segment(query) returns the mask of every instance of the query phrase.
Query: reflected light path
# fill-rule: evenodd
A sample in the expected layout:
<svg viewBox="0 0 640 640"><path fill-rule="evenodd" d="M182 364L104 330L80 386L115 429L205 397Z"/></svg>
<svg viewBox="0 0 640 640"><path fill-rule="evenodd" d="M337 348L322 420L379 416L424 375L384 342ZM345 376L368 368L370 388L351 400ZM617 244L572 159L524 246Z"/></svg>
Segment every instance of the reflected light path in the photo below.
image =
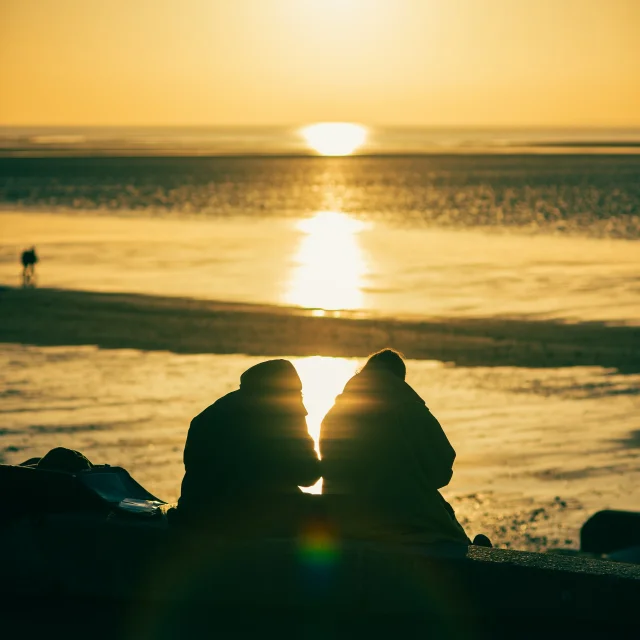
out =
<svg viewBox="0 0 640 640"><path fill-rule="evenodd" d="M297 226L304 234L295 261L290 287L285 296L286 303L307 308L329 310L357 309L363 306L362 282L367 268L357 237L358 233L368 226L364 223L342 213L325 211L317 213L314 217L301 221Z"/></svg>
<svg viewBox="0 0 640 640"><path fill-rule="evenodd" d="M322 420L333 404L337 395L341 393L346 383L352 375L354 375L358 366L358 360L352 359L315 356L305 358L291 359L301 379L303 387L304 404L308 411L307 420L308 433L313 437L317 452ZM321 493L322 487L322 479L312 487L305 490L310 493Z"/></svg>

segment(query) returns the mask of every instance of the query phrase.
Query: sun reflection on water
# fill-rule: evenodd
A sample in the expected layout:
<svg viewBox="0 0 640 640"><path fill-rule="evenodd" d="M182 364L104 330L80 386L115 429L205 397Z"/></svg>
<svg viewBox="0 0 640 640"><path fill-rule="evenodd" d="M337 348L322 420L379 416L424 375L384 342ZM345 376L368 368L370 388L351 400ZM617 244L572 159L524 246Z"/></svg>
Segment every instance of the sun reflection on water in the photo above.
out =
<svg viewBox="0 0 640 640"><path fill-rule="evenodd" d="M357 236L368 225L343 213L324 211L316 214L311 218L298 223L297 228L304 233L295 261L296 265L293 272L290 286L284 299L287 303L307 308L328 310L357 309L363 307L363 278L367 271L367 266Z"/></svg>
<svg viewBox="0 0 640 640"><path fill-rule="evenodd" d="M292 361L301 379L303 387L304 403L308 411L307 424L309 433L313 438L318 452L319 450L320 427L322 420L333 404L337 395L341 393L347 381L356 371L359 362L354 359L314 356L300 359L293 358ZM321 493L322 487L322 479L312 487L305 490L310 493Z"/></svg>

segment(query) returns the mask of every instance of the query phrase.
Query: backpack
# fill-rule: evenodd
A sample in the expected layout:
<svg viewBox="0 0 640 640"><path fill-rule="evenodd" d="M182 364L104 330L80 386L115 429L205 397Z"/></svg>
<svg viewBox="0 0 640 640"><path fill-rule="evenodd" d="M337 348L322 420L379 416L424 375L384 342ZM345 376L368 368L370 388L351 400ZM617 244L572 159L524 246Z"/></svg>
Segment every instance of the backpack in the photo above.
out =
<svg viewBox="0 0 640 640"><path fill-rule="evenodd" d="M0 524L22 517L74 512L108 513L112 511L147 517L161 515L160 505L166 504L154 496L133 479L125 469L108 465L94 465L78 471L67 471L47 469L33 465L0 465Z"/></svg>

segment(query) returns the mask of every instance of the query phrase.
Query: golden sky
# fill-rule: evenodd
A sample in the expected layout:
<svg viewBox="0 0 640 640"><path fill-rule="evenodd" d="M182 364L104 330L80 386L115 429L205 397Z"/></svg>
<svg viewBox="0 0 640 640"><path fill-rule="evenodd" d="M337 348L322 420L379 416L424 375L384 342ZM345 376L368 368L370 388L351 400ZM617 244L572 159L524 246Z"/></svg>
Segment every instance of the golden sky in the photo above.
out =
<svg viewBox="0 0 640 640"><path fill-rule="evenodd" d="M640 126L640 0L0 0L0 124L105 125L232 125L295 124L318 121L354 121L372 125L469 126Z"/></svg>

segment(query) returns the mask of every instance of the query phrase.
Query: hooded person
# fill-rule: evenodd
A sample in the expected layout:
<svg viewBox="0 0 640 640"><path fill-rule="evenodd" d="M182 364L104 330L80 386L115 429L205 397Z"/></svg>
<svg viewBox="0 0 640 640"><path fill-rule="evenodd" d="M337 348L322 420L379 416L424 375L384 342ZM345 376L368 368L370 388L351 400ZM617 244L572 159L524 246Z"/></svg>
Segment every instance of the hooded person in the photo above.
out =
<svg viewBox="0 0 640 640"><path fill-rule="evenodd" d="M338 506L337 515L338 523L346 535L402 542L423 543L456 542L469 545L469 540L451 508L437 490L450 483L455 453L440 424L417 393L405 381L406 367L401 355L389 348L371 356L361 371L350 379L321 424L320 447L323 469L323 492Z"/></svg>
<svg viewBox="0 0 640 640"><path fill-rule="evenodd" d="M286 511L302 495L298 487L313 485L320 477L319 461L306 425L306 410L302 402L301 381L291 362L281 359L263 362L245 371L240 378L240 388L222 397L193 419L189 429L184 452L185 471L177 510L180 522L207 525L223 528L232 520L247 522L261 518L270 527L278 516L278 505Z"/></svg>

